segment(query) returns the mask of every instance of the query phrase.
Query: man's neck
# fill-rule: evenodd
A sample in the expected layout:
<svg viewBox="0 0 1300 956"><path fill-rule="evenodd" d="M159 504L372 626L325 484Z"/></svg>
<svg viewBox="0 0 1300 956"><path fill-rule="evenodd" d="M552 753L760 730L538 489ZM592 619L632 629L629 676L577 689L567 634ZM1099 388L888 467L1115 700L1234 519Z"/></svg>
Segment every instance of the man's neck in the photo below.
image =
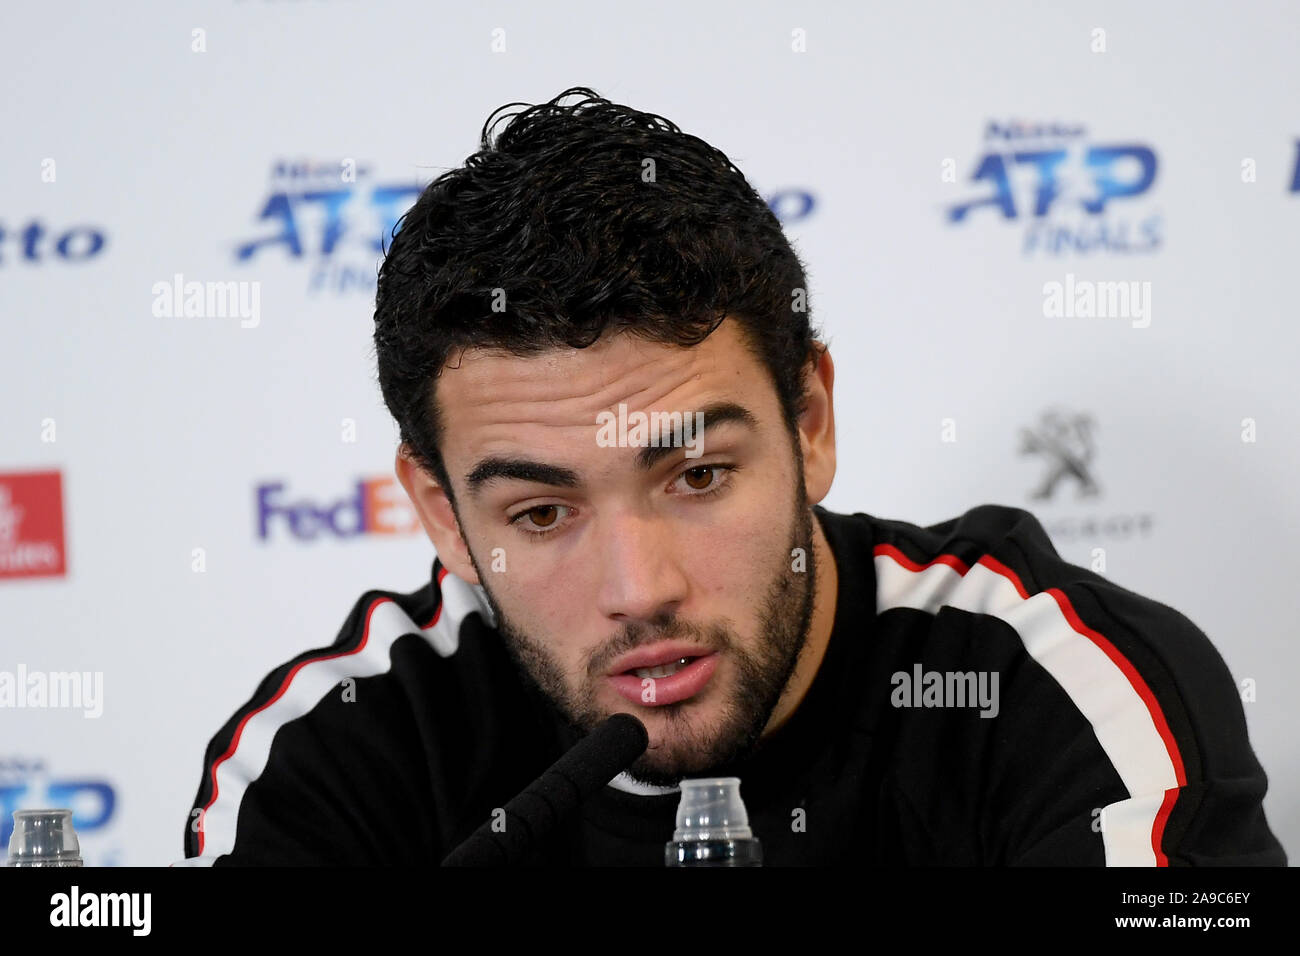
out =
<svg viewBox="0 0 1300 956"><path fill-rule="evenodd" d="M764 739L781 727L798 709L820 668L833 630L838 592L838 571L833 553L825 537L819 518L812 516L815 571L814 603L807 639L798 659L795 669L762 734Z"/></svg>

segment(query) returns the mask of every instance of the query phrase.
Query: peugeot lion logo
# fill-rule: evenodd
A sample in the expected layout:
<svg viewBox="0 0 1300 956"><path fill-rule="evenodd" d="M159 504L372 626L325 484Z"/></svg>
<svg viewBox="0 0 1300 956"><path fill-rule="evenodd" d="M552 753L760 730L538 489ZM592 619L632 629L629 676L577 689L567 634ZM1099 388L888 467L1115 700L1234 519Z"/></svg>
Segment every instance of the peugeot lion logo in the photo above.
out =
<svg viewBox="0 0 1300 956"><path fill-rule="evenodd" d="M1089 414L1070 414L1057 409L1043 413L1038 429L1022 428L1020 454L1041 454L1047 457L1048 470L1039 486L1029 496L1037 500L1048 500L1054 495L1057 485L1065 478L1072 477L1079 483L1077 498L1094 497L1100 493L1100 488L1090 473L1089 466L1095 451L1093 436L1095 425Z"/></svg>

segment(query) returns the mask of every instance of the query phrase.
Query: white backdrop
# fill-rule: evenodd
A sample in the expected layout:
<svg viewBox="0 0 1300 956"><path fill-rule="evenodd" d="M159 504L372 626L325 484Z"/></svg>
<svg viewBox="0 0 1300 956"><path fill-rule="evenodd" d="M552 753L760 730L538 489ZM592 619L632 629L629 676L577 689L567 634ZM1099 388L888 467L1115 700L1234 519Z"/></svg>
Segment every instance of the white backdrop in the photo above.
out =
<svg viewBox="0 0 1300 956"><path fill-rule="evenodd" d="M508 101L543 102L573 84L668 118L726 151L779 212L810 271L811 304L836 357L839 470L827 507L931 524L988 501L1027 507L1042 518L1063 556L1183 611L1213 639L1242 687L1253 742L1272 782L1265 810L1291 856L1300 846L1294 599L1297 451L1295 277L1299 229L1296 4L1091 3L729 4L239 2L5 5L0 11L4 145L0 157L0 671L102 674L99 717L77 708L0 708L0 814L23 806L73 805L88 864L164 864L177 859L207 740L276 664L332 640L353 600L369 587L409 590L426 581L433 554L391 473L396 431L380 400L371 351L375 241L430 179L470 155L487 114ZM360 534L345 504L337 532L298 538L282 513L259 525L259 488L269 503L322 510L361 494L381 502ZM167 287L179 282L240 282L246 308L212 318L167 311ZM1086 287L1119 315L1051 314L1052 282L1081 310ZM1092 283L1125 283L1126 304Z"/></svg>

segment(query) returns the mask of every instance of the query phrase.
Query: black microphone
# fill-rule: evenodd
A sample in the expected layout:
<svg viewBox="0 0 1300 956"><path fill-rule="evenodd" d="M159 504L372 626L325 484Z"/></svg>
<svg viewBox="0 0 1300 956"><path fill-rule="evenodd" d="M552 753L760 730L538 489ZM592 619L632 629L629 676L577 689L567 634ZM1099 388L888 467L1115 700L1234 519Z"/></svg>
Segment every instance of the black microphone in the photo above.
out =
<svg viewBox="0 0 1300 956"><path fill-rule="evenodd" d="M501 832L494 832L491 820L483 824L444 859L442 866L507 866L519 864L537 844L583 801L599 790L637 759L648 747L648 733L640 720L630 714L615 713L570 749L551 767L505 806L505 826Z"/></svg>

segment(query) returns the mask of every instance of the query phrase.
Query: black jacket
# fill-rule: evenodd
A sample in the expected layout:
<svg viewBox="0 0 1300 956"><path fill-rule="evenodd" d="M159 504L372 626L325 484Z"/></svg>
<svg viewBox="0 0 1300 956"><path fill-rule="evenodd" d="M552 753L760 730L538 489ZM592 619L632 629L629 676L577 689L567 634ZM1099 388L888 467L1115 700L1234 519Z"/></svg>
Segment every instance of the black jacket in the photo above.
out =
<svg viewBox="0 0 1300 956"><path fill-rule="evenodd" d="M836 558L839 582L833 632L821 667L800 708L736 773L767 865L885 864L890 865L1286 865L1285 853L1267 825L1261 803L1268 781L1251 748L1235 682L1207 637L1181 613L1060 559L1036 518L1022 509L985 505L932 527L814 508ZM448 573L435 558L430 584L410 594L370 591L359 599L332 646L306 652L273 671L208 744L195 809L186 819L185 854L195 864L434 864L547 768L576 738L517 670L496 631L482 592ZM536 852L532 864L660 866L675 821L676 791L647 792L620 775Z"/></svg>

